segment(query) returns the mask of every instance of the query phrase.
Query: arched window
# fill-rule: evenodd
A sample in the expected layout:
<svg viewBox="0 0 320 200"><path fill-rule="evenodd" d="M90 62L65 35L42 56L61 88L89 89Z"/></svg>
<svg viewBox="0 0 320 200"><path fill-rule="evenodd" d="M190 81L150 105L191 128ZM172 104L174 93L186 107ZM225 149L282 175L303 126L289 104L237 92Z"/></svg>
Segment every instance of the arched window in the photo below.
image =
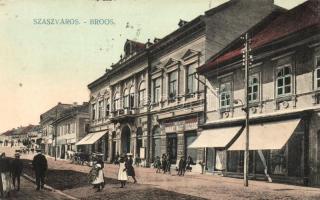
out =
<svg viewBox="0 0 320 200"><path fill-rule="evenodd" d="M286 66L281 68L277 71L277 96L282 96L287 95L292 93L292 71L290 66Z"/></svg>
<svg viewBox="0 0 320 200"><path fill-rule="evenodd" d="M120 93L118 92L116 92L114 96L114 110L116 111L120 109Z"/></svg>
<svg viewBox="0 0 320 200"><path fill-rule="evenodd" d="M130 96L129 99L129 103L130 109L134 108L135 94L134 87L132 86L130 87L129 96Z"/></svg>
<svg viewBox="0 0 320 200"><path fill-rule="evenodd" d="M146 94L145 81L142 81L139 86L139 96L138 103L139 107L143 107L145 103Z"/></svg>
<svg viewBox="0 0 320 200"><path fill-rule="evenodd" d="M123 107L124 109L129 108L129 90L126 88L123 93Z"/></svg>

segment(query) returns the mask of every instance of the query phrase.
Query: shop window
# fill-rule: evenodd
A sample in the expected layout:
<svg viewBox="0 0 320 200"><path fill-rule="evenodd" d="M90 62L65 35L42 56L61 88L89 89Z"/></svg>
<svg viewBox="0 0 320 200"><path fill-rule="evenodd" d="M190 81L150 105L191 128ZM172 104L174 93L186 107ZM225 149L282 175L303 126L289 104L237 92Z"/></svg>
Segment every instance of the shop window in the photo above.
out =
<svg viewBox="0 0 320 200"><path fill-rule="evenodd" d="M292 70L290 66L285 66L283 67L278 69L277 74L276 84L277 92L277 96L284 96L292 93Z"/></svg>
<svg viewBox="0 0 320 200"><path fill-rule="evenodd" d="M155 126L157 127L154 127L153 132L153 156L154 160L157 156L161 157L161 137L160 139L161 130L159 126Z"/></svg>
<svg viewBox="0 0 320 200"><path fill-rule="evenodd" d="M144 106L145 98L145 91L146 91L145 87L145 83L146 82L142 81L139 86L139 97L138 101L139 101L138 103L139 107L143 107Z"/></svg>
<svg viewBox="0 0 320 200"><path fill-rule="evenodd" d="M231 82L226 82L228 83L224 83L220 84L219 92L220 102L220 109L222 109L227 108L231 106Z"/></svg>
<svg viewBox="0 0 320 200"><path fill-rule="evenodd" d="M161 82L160 78L156 78L158 79L154 79L153 82L153 103L159 103L160 99L160 93L161 95L160 86L160 82Z"/></svg>
<svg viewBox="0 0 320 200"><path fill-rule="evenodd" d="M171 164L175 164L177 160L177 135L175 134L171 134L167 135L167 152L170 158L170 160Z"/></svg>
<svg viewBox="0 0 320 200"><path fill-rule="evenodd" d="M186 89L186 94L187 96L191 95L197 91L196 78L196 72L195 65L193 64L186 66L186 78L187 82Z"/></svg>
<svg viewBox="0 0 320 200"><path fill-rule="evenodd" d="M143 132L141 127L139 127L137 128L136 139L137 139L136 144L137 142L136 147L136 156L142 157L140 155L140 149L142 146L142 140Z"/></svg>
<svg viewBox="0 0 320 200"><path fill-rule="evenodd" d="M248 98L249 102L255 102L259 100L259 77L257 73L256 75L254 75L250 76L249 80L248 93Z"/></svg>
<svg viewBox="0 0 320 200"><path fill-rule="evenodd" d="M195 148L188 148L188 146L192 144L195 140L197 138L197 134L195 133L186 133L185 138L186 143L185 141L185 143L186 147L185 145L186 153L185 152L186 160L189 155L195 163L197 159L197 149Z"/></svg>
<svg viewBox="0 0 320 200"><path fill-rule="evenodd" d="M172 71L174 72L169 73L169 95L168 93L169 97L169 101L175 101L175 100L177 96L177 88L178 80L177 82L178 76L178 75L177 71Z"/></svg>

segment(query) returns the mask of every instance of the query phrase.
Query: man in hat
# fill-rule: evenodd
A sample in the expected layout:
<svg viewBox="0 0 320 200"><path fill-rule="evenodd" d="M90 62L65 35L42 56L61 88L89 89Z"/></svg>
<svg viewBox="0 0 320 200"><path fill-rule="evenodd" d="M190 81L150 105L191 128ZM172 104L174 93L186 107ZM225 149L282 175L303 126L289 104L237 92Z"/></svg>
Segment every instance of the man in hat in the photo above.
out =
<svg viewBox="0 0 320 200"><path fill-rule="evenodd" d="M15 159L12 161L11 166L11 170L12 178L14 189L17 189L17 191L21 190L20 189L20 177L22 172L23 166L23 164L21 160L20 159L20 155L19 153L15 153ZM17 188L16 187L16 179L17 181Z"/></svg>
<svg viewBox="0 0 320 200"><path fill-rule="evenodd" d="M0 187L1 197L8 197L10 196L10 192L12 188L11 187L11 180L10 167L10 163L9 159L5 156L5 153L2 153L0 157L0 175L1 183Z"/></svg>
<svg viewBox="0 0 320 200"><path fill-rule="evenodd" d="M48 168L46 156L42 155L41 149L37 149L36 151L37 153L34 157L32 163L34 171L35 171L36 179L37 188L35 189L39 190L44 188L44 181L46 172Z"/></svg>
<svg viewBox="0 0 320 200"><path fill-rule="evenodd" d="M131 176L133 179L135 184L136 182L137 184L137 181L135 177L135 171L133 165L133 163L132 154L130 153L127 154L128 157L126 161L127 175L127 176Z"/></svg>

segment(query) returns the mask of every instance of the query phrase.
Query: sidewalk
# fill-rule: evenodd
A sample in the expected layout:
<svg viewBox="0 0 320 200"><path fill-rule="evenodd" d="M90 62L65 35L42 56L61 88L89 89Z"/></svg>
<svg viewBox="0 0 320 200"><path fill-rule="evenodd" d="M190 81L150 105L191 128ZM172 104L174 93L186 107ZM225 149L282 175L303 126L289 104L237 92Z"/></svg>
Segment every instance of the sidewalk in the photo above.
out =
<svg viewBox="0 0 320 200"><path fill-rule="evenodd" d="M20 191L12 191L10 197L11 198L5 198L8 199L13 200L17 199L22 200L65 200L69 198L67 198L58 194L58 193L46 190L42 190L38 191L35 190L35 185L31 182L27 180L23 177L21 177L21 181L20 185L21 185Z"/></svg>

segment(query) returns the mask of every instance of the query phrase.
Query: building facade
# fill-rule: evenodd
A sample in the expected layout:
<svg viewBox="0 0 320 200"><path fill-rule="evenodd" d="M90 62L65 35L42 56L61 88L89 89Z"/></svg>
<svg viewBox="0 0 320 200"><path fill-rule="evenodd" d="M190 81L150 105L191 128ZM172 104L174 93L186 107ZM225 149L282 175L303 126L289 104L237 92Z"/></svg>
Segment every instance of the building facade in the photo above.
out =
<svg viewBox="0 0 320 200"><path fill-rule="evenodd" d="M248 30L251 40L250 46L253 59L250 69L248 92L249 110L250 114L249 139L250 160L249 171L251 177L266 179L265 172L274 180L295 182L299 184L314 185L319 185L320 167L319 100L319 61L320 44L319 25L319 1L310 0L284 13L279 13L268 20L260 23ZM202 146L207 150L207 163L211 166L212 170L229 175L242 175L244 158L244 126L245 112L243 111L245 99L244 90L244 68L242 62L243 41L239 38L231 43L224 49L207 61L207 63L199 68L198 72L206 75L210 83L207 88L206 123L202 126L203 130L193 146L197 147ZM208 144L205 140L212 140Z"/></svg>
<svg viewBox="0 0 320 200"><path fill-rule="evenodd" d="M40 147L44 153L50 155L50 156L54 156L54 143L53 143L55 135L55 130L52 124L55 120L59 119L60 116L63 111L64 110L72 107L72 104L66 104L58 103L57 105L40 115L41 137L42 139Z"/></svg>
<svg viewBox="0 0 320 200"><path fill-rule="evenodd" d="M72 153L80 150L85 151L85 149L81 149L81 147L76 148L76 143L86 136L89 126L89 106L86 102L81 105L74 104L71 108L65 109L61 114L59 118L52 123L53 126L57 134L57 136L53 142L56 147L57 157L63 159L69 159Z"/></svg>
<svg viewBox="0 0 320 200"><path fill-rule="evenodd" d="M208 11L204 14L188 22L181 20L178 29L161 39L156 39L152 42L143 43L127 40L124 46L124 54L117 63L111 66L103 76L88 85L90 92L90 131L95 139L96 150L100 149L104 153L107 160L112 161L117 154L130 153L142 159L145 165L152 163L156 157L165 153L170 155L172 165L176 163L181 156L191 156L196 164L205 158L203 148L196 149L188 147L196 138L200 131L199 126L204 120L206 78L202 75L196 74L196 69L205 63L206 59L210 57L221 48L238 37L251 26L264 18L276 9L272 1L260 1L256 4L252 1L232 0ZM88 143L94 141L89 139Z"/></svg>

